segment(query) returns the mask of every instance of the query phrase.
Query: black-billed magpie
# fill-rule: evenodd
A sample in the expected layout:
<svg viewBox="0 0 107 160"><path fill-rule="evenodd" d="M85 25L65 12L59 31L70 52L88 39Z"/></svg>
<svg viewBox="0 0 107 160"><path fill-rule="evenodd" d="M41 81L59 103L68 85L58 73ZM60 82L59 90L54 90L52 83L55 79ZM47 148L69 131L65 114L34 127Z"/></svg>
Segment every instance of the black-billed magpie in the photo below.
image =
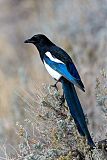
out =
<svg viewBox="0 0 107 160"><path fill-rule="evenodd" d="M74 85L78 87L83 91L85 91L84 86L82 82L78 72L71 58L70 57L64 50L57 46L46 37L46 36L42 34L38 34L36 35L35 35L31 38L26 40L25 43L30 43L34 44L37 48L39 52L40 56L41 59L50 75L57 81L56 84L59 80L62 84L63 92L64 92L64 96L66 100L69 107L70 112L76 124L78 131L79 132L81 136L86 136L88 143L91 147L95 146L95 145L91 137L88 129L87 126L85 118L84 113L77 95Z"/></svg>

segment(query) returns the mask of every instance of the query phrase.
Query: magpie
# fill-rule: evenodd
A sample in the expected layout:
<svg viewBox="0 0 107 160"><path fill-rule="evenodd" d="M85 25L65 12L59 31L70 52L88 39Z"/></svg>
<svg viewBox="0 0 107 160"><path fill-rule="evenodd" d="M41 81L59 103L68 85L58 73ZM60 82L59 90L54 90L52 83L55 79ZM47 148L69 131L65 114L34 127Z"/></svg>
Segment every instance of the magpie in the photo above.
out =
<svg viewBox="0 0 107 160"><path fill-rule="evenodd" d="M57 83L60 82L62 83L63 92L71 114L77 127L78 131L82 137L83 136L86 137L89 146L94 147L95 145L92 139L87 126L84 113L80 102L78 96L76 92L75 86L76 86L85 92L85 89L78 72L70 56L62 49L56 45L44 35L42 34L36 34L38 35L34 35L32 38L25 40L25 43L30 43L34 44L37 48L39 52L40 56L41 59L46 68L46 69L49 73L56 81L55 85L55 87Z"/></svg>

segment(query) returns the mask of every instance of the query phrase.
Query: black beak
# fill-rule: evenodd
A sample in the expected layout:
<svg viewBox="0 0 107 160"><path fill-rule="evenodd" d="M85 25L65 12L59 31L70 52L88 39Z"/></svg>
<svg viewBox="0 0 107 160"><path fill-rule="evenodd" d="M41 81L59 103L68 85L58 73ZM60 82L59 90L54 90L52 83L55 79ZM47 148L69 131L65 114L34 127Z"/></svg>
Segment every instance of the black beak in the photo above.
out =
<svg viewBox="0 0 107 160"><path fill-rule="evenodd" d="M23 42L25 43L32 43L31 39L28 39Z"/></svg>
<svg viewBox="0 0 107 160"><path fill-rule="evenodd" d="M33 38L29 39L28 39L23 42L25 43L34 43L34 40L31 39Z"/></svg>

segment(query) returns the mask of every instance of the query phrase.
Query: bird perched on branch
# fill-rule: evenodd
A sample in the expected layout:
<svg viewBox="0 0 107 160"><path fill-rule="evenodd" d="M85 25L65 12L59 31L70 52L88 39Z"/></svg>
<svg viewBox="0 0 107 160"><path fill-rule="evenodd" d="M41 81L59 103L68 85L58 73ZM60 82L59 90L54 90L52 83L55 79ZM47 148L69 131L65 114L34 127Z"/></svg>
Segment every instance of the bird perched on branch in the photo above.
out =
<svg viewBox="0 0 107 160"><path fill-rule="evenodd" d="M85 91L84 86L82 82L78 72L71 58L70 57L64 50L57 46L44 35L42 34L39 34L35 35L31 38L26 40L25 43L31 43L35 45L39 51L40 57L47 70L52 77L56 80L56 82L54 86L56 86L57 82L61 82L65 99L66 99L70 112L74 120L77 127L78 131L82 137L83 136L86 137L89 145L92 147L96 146L95 145L91 137L88 129L87 126L85 118L84 113L79 100L74 86L80 87L79 88L83 91Z"/></svg>

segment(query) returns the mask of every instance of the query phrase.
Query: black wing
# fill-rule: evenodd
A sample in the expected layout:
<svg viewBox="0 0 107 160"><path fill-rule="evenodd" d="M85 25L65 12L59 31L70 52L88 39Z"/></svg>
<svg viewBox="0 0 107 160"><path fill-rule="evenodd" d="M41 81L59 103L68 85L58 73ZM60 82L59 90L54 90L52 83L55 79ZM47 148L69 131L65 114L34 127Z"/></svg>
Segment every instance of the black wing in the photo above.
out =
<svg viewBox="0 0 107 160"><path fill-rule="evenodd" d="M79 74L70 56L62 49L56 46L53 46L50 50L51 53L53 57L54 57L62 61L66 66L70 74L77 80L78 84L83 91L85 91L84 86L82 82Z"/></svg>

